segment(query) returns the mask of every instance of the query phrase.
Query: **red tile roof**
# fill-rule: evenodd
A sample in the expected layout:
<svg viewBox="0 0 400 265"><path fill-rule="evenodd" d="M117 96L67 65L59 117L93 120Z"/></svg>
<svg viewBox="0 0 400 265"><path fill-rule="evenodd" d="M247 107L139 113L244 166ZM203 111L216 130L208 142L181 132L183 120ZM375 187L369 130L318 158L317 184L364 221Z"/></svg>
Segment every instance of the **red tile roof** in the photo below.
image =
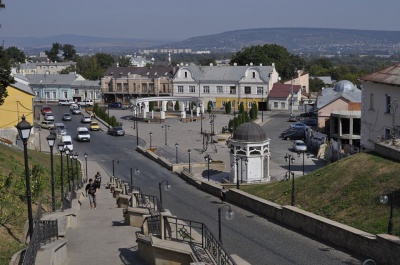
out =
<svg viewBox="0 0 400 265"><path fill-rule="evenodd" d="M288 98L290 94L292 84L284 84L277 82L278 83L274 83L272 89L269 94L269 98ZM301 86L299 85L293 85L293 92L296 93L301 89Z"/></svg>

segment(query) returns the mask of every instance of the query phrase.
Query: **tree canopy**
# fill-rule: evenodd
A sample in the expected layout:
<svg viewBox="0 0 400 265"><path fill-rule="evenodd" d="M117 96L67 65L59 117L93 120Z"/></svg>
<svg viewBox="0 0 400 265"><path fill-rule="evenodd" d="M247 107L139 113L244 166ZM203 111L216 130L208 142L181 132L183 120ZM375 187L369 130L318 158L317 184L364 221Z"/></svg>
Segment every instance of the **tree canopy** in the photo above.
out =
<svg viewBox="0 0 400 265"><path fill-rule="evenodd" d="M70 61L74 61L76 56L76 50L74 46L69 44L66 44L62 46L64 60Z"/></svg>
<svg viewBox="0 0 400 265"><path fill-rule="evenodd" d="M15 83L14 79L11 75L11 67L9 59L6 53L3 48L3 46L0 46L0 105L2 105L3 104L5 99L8 95L7 90L6 90L9 85Z"/></svg>
<svg viewBox="0 0 400 265"><path fill-rule="evenodd" d="M121 56L119 59L119 66L122 67L127 67L131 66L131 62L129 57L125 56Z"/></svg>
<svg viewBox="0 0 400 265"><path fill-rule="evenodd" d="M10 60L10 64L13 65L15 65L19 63L24 63L26 58L25 53L16 47L14 46L7 48L5 51Z"/></svg>
<svg viewBox="0 0 400 265"><path fill-rule="evenodd" d="M275 66L283 81L291 79L295 75L296 69L302 69L305 64L304 60L299 57L298 55L294 55L288 52L287 49L282 46L275 44L266 44L261 46L244 47L241 51L237 52L232 58L230 63L232 66L235 62L239 65L249 65L253 62L253 65L270 65L275 62Z"/></svg>

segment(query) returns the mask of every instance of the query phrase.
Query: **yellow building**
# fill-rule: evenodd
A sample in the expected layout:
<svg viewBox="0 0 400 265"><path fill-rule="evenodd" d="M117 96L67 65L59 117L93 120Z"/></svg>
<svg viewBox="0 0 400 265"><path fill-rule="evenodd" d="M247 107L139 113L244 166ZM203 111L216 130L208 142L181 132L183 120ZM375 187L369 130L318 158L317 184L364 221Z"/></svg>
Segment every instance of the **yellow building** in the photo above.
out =
<svg viewBox="0 0 400 265"><path fill-rule="evenodd" d="M34 118L33 117L33 99L35 95L32 90L29 86L21 82L17 82L12 84L6 88L8 95L5 99L3 104L0 107L0 136L14 142L16 138L17 131L15 127L21 120L21 117L24 115L27 121L33 125Z"/></svg>

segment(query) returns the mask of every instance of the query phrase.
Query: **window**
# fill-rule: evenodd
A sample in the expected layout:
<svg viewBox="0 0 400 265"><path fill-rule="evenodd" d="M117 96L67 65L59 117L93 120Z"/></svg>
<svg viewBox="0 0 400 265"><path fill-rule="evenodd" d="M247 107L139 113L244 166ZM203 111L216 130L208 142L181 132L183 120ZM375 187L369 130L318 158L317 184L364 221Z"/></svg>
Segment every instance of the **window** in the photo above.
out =
<svg viewBox="0 0 400 265"><path fill-rule="evenodd" d="M67 91L63 91L63 97L64 99L68 99L68 92Z"/></svg>
<svg viewBox="0 0 400 265"><path fill-rule="evenodd" d="M230 86L230 94L236 94L236 87L234 86Z"/></svg>
<svg viewBox="0 0 400 265"><path fill-rule="evenodd" d="M252 78L255 78L256 77L256 73L254 72L252 72Z"/></svg>
<svg viewBox="0 0 400 265"><path fill-rule="evenodd" d="M374 94L370 94L370 104L369 109L372 110L374 109Z"/></svg>
<svg viewBox="0 0 400 265"><path fill-rule="evenodd" d="M274 102L274 108L278 108L278 102Z"/></svg>
<svg viewBox="0 0 400 265"><path fill-rule="evenodd" d="M390 110L391 96L386 94L385 97L386 97L385 100L385 113L390 114Z"/></svg>
<svg viewBox="0 0 400 265"><path fill-rule="evenodd" d="M251 94L251 87L245 87L245 94Z"/></svg>
<svg viewBox="0 0 400 265"><path fill-rule="evenodd" d="M149 89L151 93L155 93L154 88L154 84L149 84Z"/></svg>
<svg viewBox="0 0 400 265"><path fill-rule="evenodd" d="M122 84L121 83L117 83L117 89L118 91L122 91Z"/></svg>
<svg viewBox="0 0 400 265"><path fill-rule="evenodd" d="M123 86L125 91L128 91L129 90L128 85L128 83L124 83Z"/></svg>
<svg viewBox="0 0 400 265"><path fill-rule="evenodd" d="M183 86L178 86L178 93L183 93L184 89L183 91Z"/></svg>
<svg viewBox="0 0 400 265"><path fill-rule="evenodd" d="M147 91L147 84L142 84L142 93L146 93Z"/></svg>
<svg viewBox="0 0 400 265"><path fill-rule="evenodd" d="M257 87L257 92L258 96L259 94L263 94L263 87Z"/></svg>
<svg viewBox="0 0 400 265"><path fill-rule="evenodd" d="M50 92L46 92L45 95L45 96L48 100L50 97Z"/></svg>
<svg viewBox="0 0 400 265"><path fill-rule="evenodd" d="M75 95L79 94L79 90L77 89L75 89L74 92Z"/></svg>
<svg viewBox="0 0 400 265"><path fill-rule="evenodd" d="M189 86L189 93L195 93L196 91L195 90L195 86Z"/></svg>
<svg viewBox="0 0 400 265"><path fill-rule="evenodd" d="M210 93L210 91L209 86L203 86L203 93Z"/></svg>
<svg viewBox="0 0 400 265"><path fill-rule="evenodd" d="M188 76L188 75L186 71L185 71L184 75L186 79Z"/></svg>
<svg viewBox="0 0 400 265"><path fill-rule="evenodd" d="M222 94L223 92L223 87L221 86L217 86L217 92L218 94Z"/></svg>
<svg viewBox="0 0 400 265"><path fill-rule="evenodd" d="M281 109L285 109L286 107L286 106L285 102L281 102Z"/></svg>
<svg viewBox="0 0 400 265"><path fill-rule="evenodd" d="M55 99L57 98L57 93L58 92L54 91L52 93L52 98Z"/></svg>
<svg viewBox="0 0 400 265"><path fill-rule="evenodd" d="M391 129L389 128L385 128L384 131L384 139L387 140L392 138L391 135Z"/></svg>

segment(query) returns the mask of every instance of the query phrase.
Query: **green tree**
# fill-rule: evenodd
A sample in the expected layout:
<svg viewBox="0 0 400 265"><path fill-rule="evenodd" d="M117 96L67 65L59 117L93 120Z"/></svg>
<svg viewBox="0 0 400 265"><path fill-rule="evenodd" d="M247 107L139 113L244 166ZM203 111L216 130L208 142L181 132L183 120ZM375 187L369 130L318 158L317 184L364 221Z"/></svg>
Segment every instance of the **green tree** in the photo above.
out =
<svg viewBox="0 0 400 265"><path fill-rule="evenodd" d="M294 55L288 52L287 49L282 46L275 44L266 44L262 46L258 46L246 47L244 48L233 56L230 63L232 66L235 62L239 65L249 65L252 63L255 65L263 64L264 65L270 65L273 63L275 63L276 68L283 80L288 80L292 78L294 74L294 69L302 69L305 64L304 60L299 57L298 55Z"/></svg>
<svg viewBox="0 0 400 265"><path fill-rule="evenodd" d="M216 62L214 58L202 58L198 60L198 64L202 66L210 66L210 64L216 65Z"/></svg>
<svg viewBox="0 0 400 265"><path fill-rule="evenodd" d="M155 102L151 101L150 103L149 101L149 111L153 111L154 110Z"/></svg>
<svg viewBox="0 0 400 265"><path fill-rule="evenodd" d="M77 72L77 70L76 65L70 65L68 66L64 69L60 71L60 74L68 74L73 72Z"/></svg>
<svg viewBox="0 0 400 265"><path fill-rule="evenodd" d="M6 53L3 48L3 46L0 46L0 105L2 105L3 104L5 99L8 95L7 90L6 90L9 85L15 83L14 79L11 75L11 67L9 59Z"/></svg>
<svg viewBox="0 0 400 265"><path fill-rule="evenodd" d="M309 91L312 92L317 92L323 88L324 87L326 87L326 84L320 79L316 77L312 78L309 78Z"/></svg>
<svg viewBox="0 0 400 265"><path fill-rule="evenodd" d="M76 50L74 46L70 44L65 44L62 46L63 56L66 61L74 61L76 56Z"/></svg>
<svg viewBox="0 0 400 265"><path fill-rule="evenodd" d="M244 106L243 102L240 102L239 107L239 113L242 114L244 113Z"/></svg>
<svg viewBox="0 0 400 265"><path fill-rule="evenodd" d="M105 75L104 74L105 69L102 69L99 64L96 56L84 56L82 57L77 57L77 61L76 68L77 73L82 75L85 78L91 80L98 80L101 76Z"/></svg>
<svg viewBox="0 0 400 265"><path fill-rule="evenodd" d="M225 112L228 114L232 113L231 112L231 102L229 101L225 103Z"/></svg>
<svg viewBox="0 0 400 265"><path fill-rule="evenodd" d="M49 51L46 50L45 53L49 60L52 61L61 61L60 57L58 57L58 55L61 49L62 49L62 45L58 43L53 43L52 46L51 50Z"/></svg>
<svg viewBox="0 0 400 265"><path fill-rule="evenodd" d="M119 59L119 67L127 67L131 66L131 62L129 57L125 56L121 56Z"/></svg>
<svg viewBox="0 0 400 265"><path fill-rule="evenodd" d="M24 63L26 58L25 53L16 47L14 46L7 48L5 51L10 60L10 63L13 65L15 65L19 63Z"/></svg>
<svg viewBox="0 0 400 265"><path fill-rule="evenodd" d="M208 101L207 106L207 112L210 113L211 113L213 104L212 105L212 101Z"/></svg>
<svg viewBox="0 0 400 265"><path fill-rule="evenodd" d="M180 107L179 101L176 101L176 103L174 107L174 110L177 111L181 108Z"/></svg>
<svg viewBox="0 0 400 265"><path fill-rule="evenodd" d="M257 105L254 101L253 103L250 110L250 120L254 120L257 119L258 114L258 110Z"/></svg>
<svg viewBox="0 0 400 265"><path fill-rule="evenodd" d="M114 58L109 54L102 53L98 53L94 56L96 59L97 65L100 66L98 67L104 71L108 68L112 66L115 62Z"/></svg>

